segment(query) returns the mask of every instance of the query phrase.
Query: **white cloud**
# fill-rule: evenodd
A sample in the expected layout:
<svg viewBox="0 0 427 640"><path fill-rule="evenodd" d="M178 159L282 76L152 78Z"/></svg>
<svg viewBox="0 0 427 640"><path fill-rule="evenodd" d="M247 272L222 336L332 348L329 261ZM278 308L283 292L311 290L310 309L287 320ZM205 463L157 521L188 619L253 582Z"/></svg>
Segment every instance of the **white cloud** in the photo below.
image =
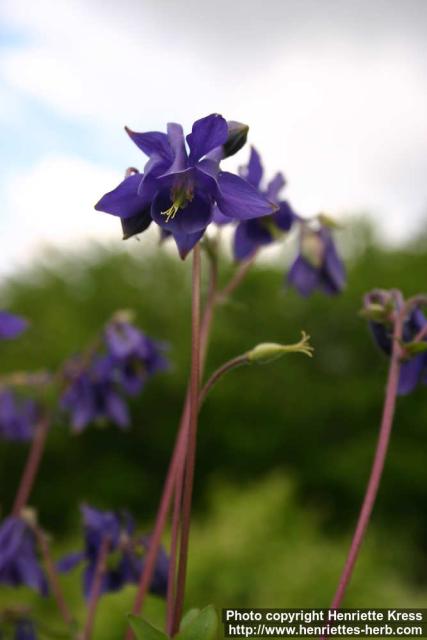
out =
<svg viewBox="0 0 427 640"><path fill-rule="evenodd" d="M50 245L60 248L66 246L76 247L86 240L95 239L120 238L120 224L117 218L94 210L93 206L103 193L113 187L121 178L113 172L98 167L78 158L63 156L50 156L44 158L25 172L8 180L3 209L3 214L6 224L3 232L0 271L10 271L16 266L28 264L32 259L43 251L43 247Z"/></svg>

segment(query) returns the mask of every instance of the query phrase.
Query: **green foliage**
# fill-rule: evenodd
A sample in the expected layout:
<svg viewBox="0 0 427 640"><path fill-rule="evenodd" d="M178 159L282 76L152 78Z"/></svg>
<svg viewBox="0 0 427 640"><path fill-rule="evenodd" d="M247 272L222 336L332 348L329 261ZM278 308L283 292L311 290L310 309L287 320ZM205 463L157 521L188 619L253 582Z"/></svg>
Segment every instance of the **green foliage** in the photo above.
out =
<svg viewBox="0 0 427 640"><path fill-rule="evenodd" d="M158 630L150 624L143 619L130 614L128 617L130 625L136 636L137 640L167 640L168 636Z"/></svg>
<svg viewBox="0 0 427 640"><path fill-rule="evenodd" d="M217 637L218 629L218 617L214 607L208 606L202 610L194 609L190 610L186 616L184 616L179 633L175 636L177 640L213 640ZM137 640L167 640L168 636L154 627L143 619L129 614L128 618L131 626L136 635Z"/></svg>
<svg viewBox="0 0 427 640"><path fill-rule="evenodd" d="M191 616L184 618L179 632L176 636L177 640L213 640L217 637L218 629L218 616L213 606L209 606L193 614L190 610Z"/></svg>

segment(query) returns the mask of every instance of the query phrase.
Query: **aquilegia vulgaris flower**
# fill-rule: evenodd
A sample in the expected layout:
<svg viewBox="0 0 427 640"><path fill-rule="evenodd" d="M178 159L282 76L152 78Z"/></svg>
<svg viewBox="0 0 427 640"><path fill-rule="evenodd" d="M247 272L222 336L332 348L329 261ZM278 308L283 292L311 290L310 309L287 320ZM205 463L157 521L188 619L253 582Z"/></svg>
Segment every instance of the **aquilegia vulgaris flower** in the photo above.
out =
<svg viewBox="0 0 427 640"><path fill-rule="evenodd" d="M72 360L64 370L64 374L67 384L61 399L61 406L70 416L73 429L78 432L93 422L102 423L111 422L122 428L129 426L129 415L125 395L134 395L140 392L147 380L156 373L169 367L164 355L165 345L150 338L121 316L124 314L118 314L107 326L103 336L103 342L100 351L92 355L89 359L84 356Z"/></svg>
<svg viewBox="0 0 427 640"><path fill-rule="evenodd" d="M37 640L36 631L34 625L32 621L28 619L21 619L16 622L15 629L15 636L14 640Z"/></svg>
<svg viewBox="0 0 427 640"><path fill-rule="evenodd" d="M289 232L293 224L298 218L288 201L279 199L280 192L286 183L283 174L278 172L266 186L264 191L261 185L264 172L260 156L255 148L251 146L251 152L248 165L240 169L240 175L261 194L265 196L267 200L273 202L278 206L278 210L270 215L242 221L237 226L234 237L233 250L235 259L240 261L250 258L259 248L270 244L284 233ZM224 224L224 217L217 212L216 221Z"/></svg>
<svg viewBox="0 0 427 640"><path fill-rule="evenodd" d="M169 364L164 354L167 345L150 338L125 319L118 317L108 324L105 331L105 338L112 367L116 369L116 378L128 395L139 394L147 379L156 373L167 369Z"/></svg>
<svg viewBox="0 0 427 640"><path fill-rule="evenodd" d="M338 254L330 228L320 222L318 229L313 229L309 221L300 225L300 244L299 253L288 273L287 280L302 296L308 296L316 290L320 290L331 295L339 293L345 287L346 276L344 264Z"/></svg>
<svg viewBox="0 0 427 640"><path fill-rule="evenodd" d="M404 321L402 336L402 343L403 359L401 363L398 390L398 395L406 395L410 393L422 382L427 383L427 320L419 305L415 304L410 307ZM369 318L369 326L377 346L390 357L392 349L393 314L401 312L393 292L382 290L374 290L364 297L364 314Z"/></svg>
<svg viewBox="0 0 427 640"><path fill-rule="evenodd" d="M0 640L37 640L36 630L33 621L28 617L28 613L13 609L7 609L0 612Z"/></svg>
<svg viewBox="0 0 427 640"><path fill-rule="evenodd" d="M23 585L36 590L42 595L47 595L48 591L47 581L39 563L36 550L36 542L34 533L23 517L11 517L5 518L0 527L0 583L15 587Z"/></svg>
<svg viewBox="0 0 427 640"><path fill-rule="evenodd" d="M32 439L39 415L39 411L35 402L30 399L20 399L9 389L0 389L0 437L6 440L23 441L28 441Z"/></svg>
<svg viewBox="0 0 427 640"><path fill-rule="evenodd" d="M108 511L101 511L88 506L83 506L81 510L84 524L84 550L70 554L62 559L57 566L60 571L67 572L83 562L85 566L83 577L83 591L86 598L90 597L91 589L103 540L108 539L109 546L108 561L108 568L104 576L101 593L118 591L127 584L137 583L143 568L143 556L146 544L146 539L136 537L133 519L126 513L122 515ZM150 590L157 595L165 596L167 588L168 559L163 549L158 558Z"/></svg>
<svg viewBox="0 0 427 640"><path fill-rule="evenodd" d="M6 311L0 309L0 339L12 339L17 337L25 331L28 325L28 321L23 318Z"/></svg>
<svg viewBox="0 0 427 640"><path fill-rule="evenodd" d="M215 204L224 216L236 220L245 220L271 214L278 208L254 187L239 176L220 170L220 162L222 158L235 152L240 146L230 142L238 130L238 123L229 123L220 115L212 114L194 122L191 133L185 137L181 125L174 123L167 124L167 133L157 132L139 133L126 129L132 140L149 158L142 174L135 172L125 178L117 188L103 196L94 208L121 217L125 239L145 230L153 221L174 237L180 254L183 259L202 236L213 218ZM242 131L245 125L240 125Z"/></svg>

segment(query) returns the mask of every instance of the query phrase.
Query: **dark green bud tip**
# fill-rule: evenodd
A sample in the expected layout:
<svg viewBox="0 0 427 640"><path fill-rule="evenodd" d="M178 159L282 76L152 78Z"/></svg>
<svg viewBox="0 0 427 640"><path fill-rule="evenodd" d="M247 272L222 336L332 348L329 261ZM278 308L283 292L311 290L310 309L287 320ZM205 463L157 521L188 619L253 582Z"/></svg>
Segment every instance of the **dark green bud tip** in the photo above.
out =
<svg viewBox="0 0 427 640"><path fill-rule="evenodd" d="M239 151L246 143L249 129L249 126L239 122L233 121L228 121L228 136L227 140L223 146L223 158L229 157L233 155Z"/></svg>

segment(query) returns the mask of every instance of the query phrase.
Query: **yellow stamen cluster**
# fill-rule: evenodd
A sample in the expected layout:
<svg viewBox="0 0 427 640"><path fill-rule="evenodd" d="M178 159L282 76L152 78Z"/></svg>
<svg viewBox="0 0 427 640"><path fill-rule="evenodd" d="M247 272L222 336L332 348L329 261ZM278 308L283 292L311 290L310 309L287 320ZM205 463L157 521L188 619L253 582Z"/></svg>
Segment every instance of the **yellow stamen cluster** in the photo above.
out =
<svg viewBox="0 0 427 640"><path fill-rule="evenodd" d="M181 187L178 189L174 189L172 192L172 205L166 210L161 212L161 215L166 215L166 222L169 222L170 219L174 219L176 215L180 209L184 209L193 198L193 191L191 187Z"/></svg>

